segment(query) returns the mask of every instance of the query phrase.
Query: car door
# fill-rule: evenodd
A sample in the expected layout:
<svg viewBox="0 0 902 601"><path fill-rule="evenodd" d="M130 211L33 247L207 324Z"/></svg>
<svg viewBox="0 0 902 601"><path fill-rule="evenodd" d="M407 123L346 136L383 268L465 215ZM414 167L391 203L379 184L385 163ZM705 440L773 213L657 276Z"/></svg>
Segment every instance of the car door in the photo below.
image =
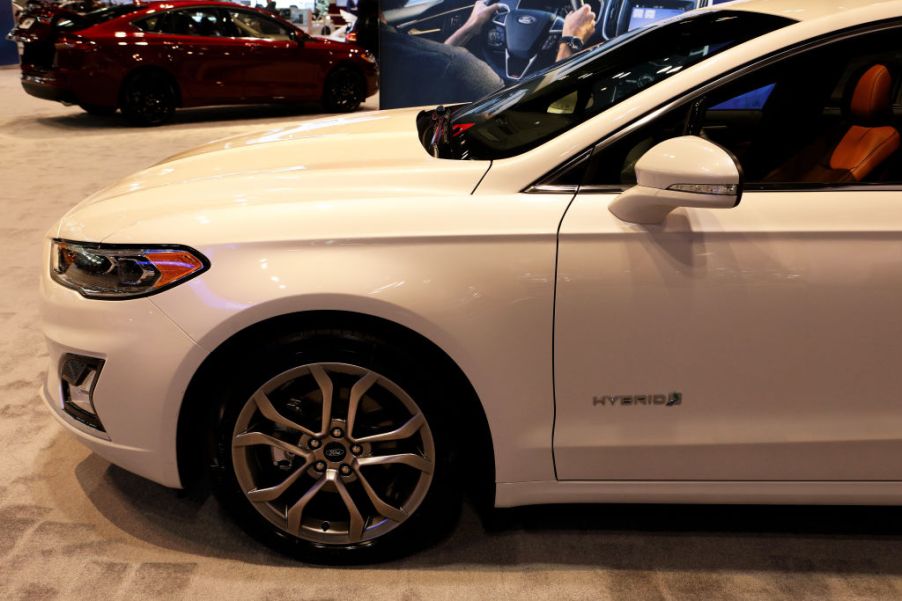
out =
<svg viewBox="0 0 902 601"><path fill-rule="evenodd" d="M244 69L245 84L249 98L262 101L300 100L318 98L321 81L314 51L305 47L299 33L276 21L258 13L249 11L230 9L228 12L236 35L247 52L248 60Z"/></svg>
<svg viewBox="0 0 902 601"><path fill-rule="evenodd" d="M195 106L240 100L245 95L244 70L244 59L241 48L232 37L226 35L226 14L215 6L171 10L150 16L135 24L146 32L145 37L147 44L156 48L157 60L176 75L180 89L183 105Z"/></svg>
<svg viewBox="0 0 902 601"><path fill-rule="evenodd" d="M854 89L848 85L869 65L889 64L898 90L902 35L897 28L839 40L734 78L702 96L693 96L646 125L637 124L602 142L578 168L586 170L579 190L560 227L554 338L556 410L554 449L557 477L562 480L834 481L902 479L902 347L902 161L898 150L861 181L831 182L808 164L805 177L788 181L786 166L810 160L813 146L834 144L833 127L901 128L900 111L881 115L878 123L841 123ZM746 174L746 191L737 207L726 210L678 208L659 225L638 225L618 220L607 207L634 180L635 159L662 139L690 133L716 140L735 153ZM811 69L814 64L833 64L837 69ZM755 115L739 115L742 110L760 111Z"/></svg>

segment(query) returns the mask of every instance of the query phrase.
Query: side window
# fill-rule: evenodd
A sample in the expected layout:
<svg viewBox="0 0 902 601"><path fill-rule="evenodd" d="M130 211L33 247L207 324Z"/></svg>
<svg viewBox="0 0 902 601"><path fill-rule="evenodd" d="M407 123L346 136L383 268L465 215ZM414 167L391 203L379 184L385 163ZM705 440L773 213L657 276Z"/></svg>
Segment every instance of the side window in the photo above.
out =
<svg viewBox="0 0 902 601"><path fill-rule="evenodd" d="M235 10L228 10L231 21L237 32L236 37L276 40L283 41L291 39L291 34L289 30L278 23L259 14Z"/></svg>
<svg viewBox="0 0 902 601"><path fill-rule="evenodd" d="M776 83L770 83L754 90L742 93L717 105L713 106L708 110L712 111L747 110L763 110L769 98L775 87Z"/></svg>
<svg viewBox="0 0 902 601"><path fill-rule="evenodd" d="M134 22L134 25L143 31L148 32L159 32L159 27L162 21L162 14L156 14L147 18Z"/></svg>
<svg viewBox="0 0 902 601"><path fill-rule="evenodd" d="M229 23L225 20L223 12L214 8L201 8L176 10L152 16L134 23L144 31L174 35L206 37L226 37L229 33Z"/></svg>
<svg viewBox="0 0 902 601"><path fill-rule="evenodd" d="M689 118L692 111L692 103L688 103L662 116L615 141L597 149L592 154L587 166L583 185L588 185L606 188L628 187L636 184L635 164L645 152L657 144L667 139L683 135L687 132L689 125Z"/></svg>
<svg viewBox="0 0 902 601"><path fill-rule="evenodd" d="M795 188L799 187L902 183L902 109L897 100L902 92L902 34L896 29L841 41L774 64L744 76L702 97L679 107L611 143L602 143L589 160L583 186L625 188L635 183L635 162L652 146L668 138L688 134L699 135L728 149L739 159L749 188ZM825 69L821 66L834 64L837 68Z"/></svg>

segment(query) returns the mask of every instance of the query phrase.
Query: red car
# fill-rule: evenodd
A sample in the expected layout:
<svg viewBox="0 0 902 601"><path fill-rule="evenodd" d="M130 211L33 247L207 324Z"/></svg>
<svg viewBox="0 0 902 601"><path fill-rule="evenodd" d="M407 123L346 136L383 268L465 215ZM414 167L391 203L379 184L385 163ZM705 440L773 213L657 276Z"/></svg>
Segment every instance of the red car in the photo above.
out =
<svg viewBox="0 0 902 601"><path fill-rule="evenodd" d="M310 37L289 22L268 12L225 2L206 2L194 0L115 6L83 14L62 11L46 17L21 20L10 36L21 45L22 86L32 96L78 105L91 114L112 114L119 108L126 117L137 124L152 125L167 121L176 108L225 104L321 101L327 112L354 111L364 99L378 90L378 72L374 57L368 51L351 44Z"/></svg>

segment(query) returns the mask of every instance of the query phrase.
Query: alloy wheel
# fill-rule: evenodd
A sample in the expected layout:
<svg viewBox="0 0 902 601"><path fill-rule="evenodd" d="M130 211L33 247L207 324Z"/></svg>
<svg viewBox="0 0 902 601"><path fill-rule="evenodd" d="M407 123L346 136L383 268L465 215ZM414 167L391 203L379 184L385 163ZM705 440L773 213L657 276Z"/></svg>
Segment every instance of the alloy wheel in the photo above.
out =
<svg viewBox="0 0 902 601"><path fill-rule="evenodd" d="M331 109L340 112L349 112L355 110L360 104L361 100L359 90L359 84L358 79L353 72L346 70L342 70L337 72L330 78L329 82L327 95L329 104Z"/></svg>
<svg viewBox="0 0 902 601"><path fill-rule="evenodd" d="M435 459L435 448L431 431L416 402L398 385L378 373L359 366L343 363L313 363L286 370L267 381L246 401L237 419L232 438L232 462L239 485L255 510L284 532L313 543L331 545L355 545L378 538L405 522L423 501L432 481Z"/></svg>
<svg viewBox="0 0 902 601"><path fill-rule="evenodd" d="M153 76L142 76L135 79L128 87L126 92L123 112L132 120L144 125L154 125L162 123L170 117L174 110L175 100L171 86L161 78Z"/></svg>

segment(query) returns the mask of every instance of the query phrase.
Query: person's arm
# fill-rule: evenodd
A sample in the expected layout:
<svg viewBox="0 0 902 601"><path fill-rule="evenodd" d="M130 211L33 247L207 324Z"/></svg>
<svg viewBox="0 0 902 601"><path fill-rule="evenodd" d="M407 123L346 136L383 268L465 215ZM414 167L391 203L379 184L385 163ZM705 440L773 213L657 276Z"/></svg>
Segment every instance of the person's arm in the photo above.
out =
<svg viewBox="0 0 902 601"><path fill-rule="evenodd" d="M577 10L571 12L565 17L562 33L562 38L572 37L581 40L584 45L595 32L596 16L588 4L585 4ZM573 51L568 44L561 42L557 54L556 61L560 61L572 55Z"/></svg>
<svg viewBox="0 0 902 601"><path fill-rule="evenodd" d="M500 5L496 3L488 6L483 0L477 0L474 5L470 15L467 21L445 41L445 44L456 46L462 46L469 42L482 28L500 9Z"/></svg>

